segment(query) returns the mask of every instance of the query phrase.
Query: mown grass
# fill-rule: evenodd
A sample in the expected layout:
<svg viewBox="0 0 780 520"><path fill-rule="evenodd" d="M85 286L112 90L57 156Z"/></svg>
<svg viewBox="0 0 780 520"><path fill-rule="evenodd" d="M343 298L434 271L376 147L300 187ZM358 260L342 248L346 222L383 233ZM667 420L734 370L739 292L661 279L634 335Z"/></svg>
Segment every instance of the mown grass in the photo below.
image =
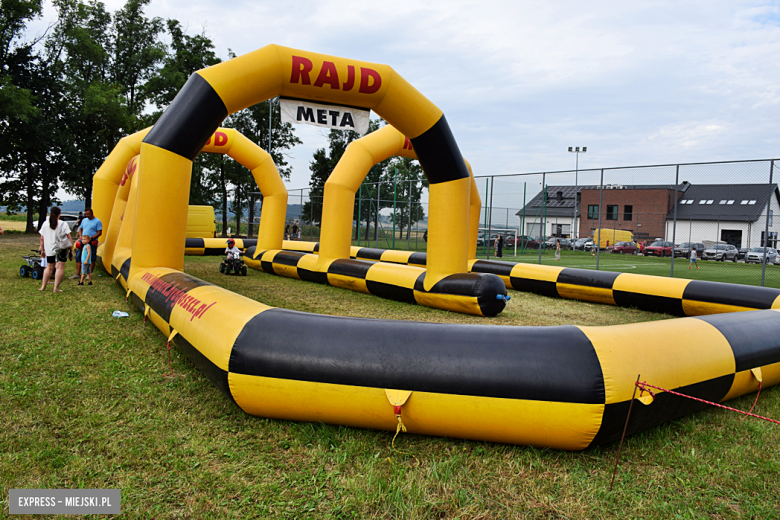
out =
<svg viewBox="0 0 780 520"><path fill-rule="evenodd" d="M38 293L36 281L18 278L19 256L35 245L35 237L0 236L0 480L4 515L9 488L121 488L123 516L134 518L655 518L779 518L780 427L717 409L701 412L627 439L613 492L608 490L617 445L575 453L403 434L395 444L421 461L392 452L390 433L327 425L287 422L248 416L230 403L175 348L171 353L174 377L161 376L168 370L164 337L131 308L105 272L90 288L67 283L62 294ZM550 299L516 292L508 310L496 319L487 320L392 302L357 293L276 277L250 270L248 277L225 277L217 272L218 259L190 257L184 262L187 272L270 305L310 312L444 322L537 325L568 323L606 325L668 318L639 311ZM755 412L780 419L780 393L774 388L763 391ZM736 408L749 409L754 394L730 402ZM111 318L114 308L131 312L128 319Z"/></svg>

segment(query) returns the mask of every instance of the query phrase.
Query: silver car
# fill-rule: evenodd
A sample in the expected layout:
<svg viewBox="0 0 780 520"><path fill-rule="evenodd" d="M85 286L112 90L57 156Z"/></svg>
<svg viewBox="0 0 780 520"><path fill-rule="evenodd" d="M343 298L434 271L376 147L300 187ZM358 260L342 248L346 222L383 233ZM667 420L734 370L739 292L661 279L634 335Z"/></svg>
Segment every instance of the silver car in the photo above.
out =
<svg viewBox="0 0 780 520"><path fill-rule="evenodd" d="M764 261L764 247L754 247L749 250L745 256L745 263L753 263L762 264ZM778 263L778 253L777 249L766 247L767 263L771 263L773 264Z"/></svg>
<svg viewBox="0 0 780 520"><path fill-rule="evenodd" d="M738 251L735 246L728 244L714 244L703 252L702 259L707 260L716 260L720 261L731 260L736 263L738 259Z"/></svg>

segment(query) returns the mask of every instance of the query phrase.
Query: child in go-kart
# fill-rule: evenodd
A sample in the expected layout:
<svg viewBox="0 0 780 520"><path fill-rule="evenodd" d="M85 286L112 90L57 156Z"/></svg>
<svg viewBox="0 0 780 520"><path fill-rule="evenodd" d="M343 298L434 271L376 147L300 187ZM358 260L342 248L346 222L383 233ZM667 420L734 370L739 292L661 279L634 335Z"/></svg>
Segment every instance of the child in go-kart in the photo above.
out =
<svg viewBox="0 0 780 520"><path fill-rule="evenodd" d="M236 259L240 258L241 251L235 246L235 242L232 238L227 241L227 247L225 251L228 260Z"/></svg>

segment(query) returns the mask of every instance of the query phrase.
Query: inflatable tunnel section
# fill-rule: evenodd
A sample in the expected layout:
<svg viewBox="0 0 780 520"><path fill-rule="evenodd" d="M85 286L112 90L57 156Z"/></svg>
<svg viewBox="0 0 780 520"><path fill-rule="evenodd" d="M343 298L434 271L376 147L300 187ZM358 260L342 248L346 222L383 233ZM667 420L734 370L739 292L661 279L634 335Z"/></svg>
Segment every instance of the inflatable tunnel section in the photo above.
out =
<svg viewBox="0 0 780 520"><path fill-rule="evenodd" d="M226 154L250 170L264 198L260 228L261 237L260 242L264 247L277 248L282 247L287 201L287 191L270 155L237 131L229 128L218 128L202 148L201 152ZM136 191L130 186L134 183L139 164L138 156L131 158L123 173L118 167L118 160L107 161L109 166L102 167L99 171L103 197L113 197L113 205L101 204L101 211L112 216L105 219L108 231L104 243L98 247L101 263L126 289L129 270L135 221ZM223 254L226 246L225 239L185 239L185 250L190 254ZM140 139L133 139L120 143L109 157L116 155L122 158L135 151L140 151ZM258 240L235 239L238 247L242 249L257 245ZM146 135L149 129L134 135ZM96 174L95 186L99 185ZM119 240L123 234L125 239Z"/></svg>
<svg viewBox="0 0 780 520"><path fill-rule="evenodd" d="M437 205L446 202L452 209L431 215L431 249L422 289L428 291L440 281L467 269L468 173L441 113L387 67L270 46L194 74L142 143L139 165L133 176L112 266L125 248L126 232L132 231L126 274L129 299L230 399L248 413L270 417L396 430L395 406L399 406L409 432L576 450L619 439L638 373L650 383L712 401L723 401L780 382L780 311L766 310L608 327L514 327L436 324L326 316L272 308L182 273L191 162L227 114L279 94L306 99L320 99L374 109L410 138L435 189ZM706 406L662 391L634 408L628 432L636 432ZM450 258L439 259L449 237L456 245ZM405 124L401 116L408 111L423 116ZM404 404L396 405L398 393L406 397ZM170 238L161 248L159 236Z"/></svg>
<svg viewBox="0 0 780 520"><path fill-rule="evenodd" d="M370 262L360 259L350 259L350 254L355 194L371 167L393 156L400 156L417 159L410 141L390 124L351 143L325 184L324 192L319 255L303 254L286 251L266 251L259 247L249 249L246 261L247 266L274 274L327 284L399 301L482 316L494 316L502 311L505 305L506 290L493 274L459 273L446 276L429 289L425 288L426 266L419 267ZM468 255L475 254L481 203L475 181L467 163L469 172ZM432 212L436 209L431 203Z"/></svg>

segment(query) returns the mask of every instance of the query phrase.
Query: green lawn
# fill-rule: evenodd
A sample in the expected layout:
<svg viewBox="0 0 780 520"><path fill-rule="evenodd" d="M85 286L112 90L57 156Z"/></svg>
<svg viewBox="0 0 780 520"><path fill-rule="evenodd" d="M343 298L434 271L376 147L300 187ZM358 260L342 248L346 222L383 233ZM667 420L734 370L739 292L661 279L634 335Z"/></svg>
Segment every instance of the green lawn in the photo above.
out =
<svg viewBox="0 0 780 520"><path fill-rule="evenodd" d="M91 287L77 287L74 281L66 282L63 294L38 293L36 281L18 278L21 255L37 244L36 238L15 234L0 236L0 472L2 509L6 514L9 488L121 488L123 518L358 518L570 518L780 518L780 427L714 408L627 439L613 492L608 491L617 445L574 453L406 434L395 445L421 461L393 453L390 433L326 425L278 421L249 416L233 405L175 349L171 353L174 377L161 376L168 370L164 336L136 312L104 272ZM580 324L605 325L669 318L644 312L514 292L506 312L491 320L397 303L354 292L249 271L248 277L226 277L218 273L218 257L187 257L185 271L267 304L309 312L428 321L522 325ZM780 419L780 392L773 388L762 391L755 412ZM670 260L615 258L624 267L633 262L647 270ZM699 275L719 269L745 269L753 266L703 263ZM581 265L591 257L565 254L562 265ZM754 394L728 403L740 409L750 409ZM111 318L114 309L130 311L130 318Z"/></svg>

